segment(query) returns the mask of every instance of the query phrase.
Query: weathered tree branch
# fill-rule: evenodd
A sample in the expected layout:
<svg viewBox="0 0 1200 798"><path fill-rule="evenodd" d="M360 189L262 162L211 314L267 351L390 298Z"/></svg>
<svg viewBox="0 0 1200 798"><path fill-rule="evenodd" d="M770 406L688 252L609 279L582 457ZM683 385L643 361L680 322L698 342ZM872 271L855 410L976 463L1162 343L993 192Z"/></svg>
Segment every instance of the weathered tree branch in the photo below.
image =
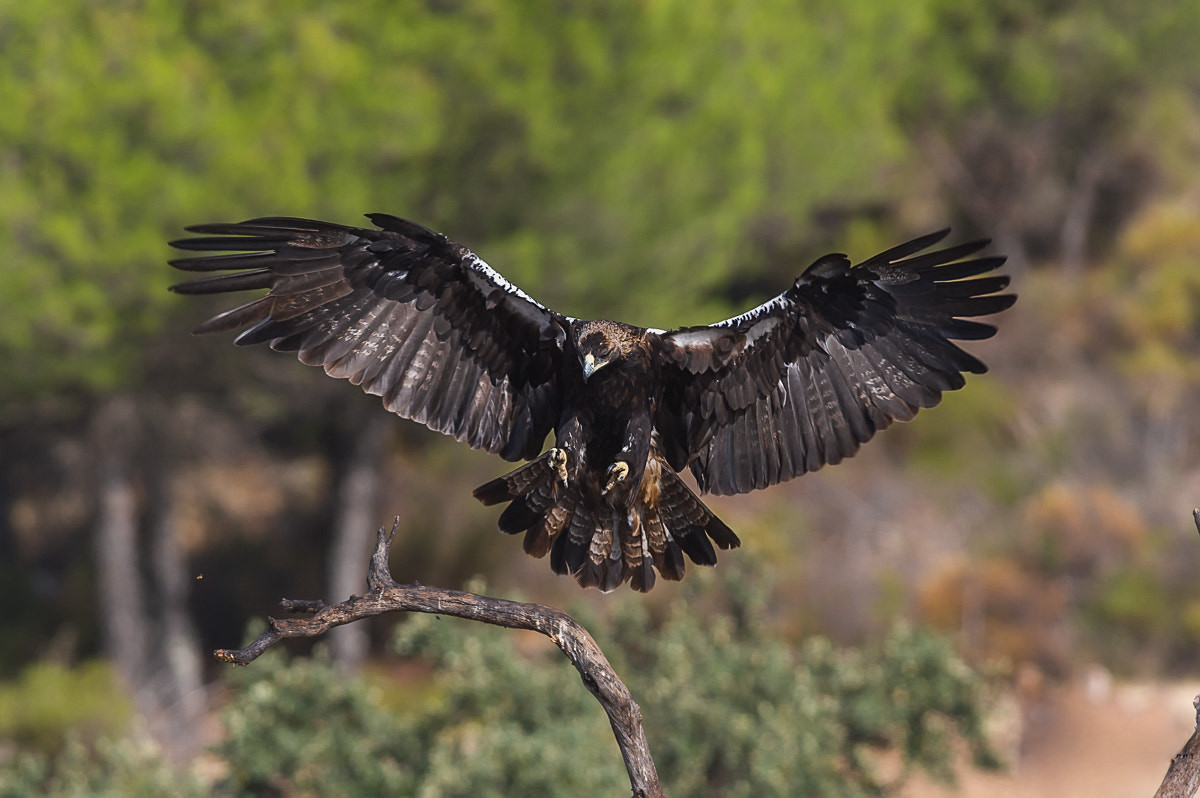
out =
<svg viewBox="0 0 1200 798"><path fill-rule="evenodd" d="M1173 758L1163 781L1155 794L1155 798L1192 798L1200 785L1200 695L1192 701L1197 710L1197 724L1196 729L1180 751Z"/></svg>
<svg viewBox="0 0 1200 798"><path fill-rule="evenodd" d="M664 795L644 733L640 709L589 633L565 612L541 605L494 598L466 592L418 585L398 585L391 576L387 561L396 526L389 532L380 527L367 579L368 593L330 606L321 601L282 599L281 604L287 611L309 613L311 617L280 619L268 618L268 629L246 648L238 650L219 650L213 653L221 662L246 665L282 639L316 637L334 627L388 612L420 612L453 616L509 628L532 630L548 636L566 655L579 672L583 683L602 705L610 721L628 773L635 798L660 798Z"/></svg>
<svg viewBox="0 0 1200 798"><path fill-rule="evenodd" d="M1155 794L1155 798L1192 798L1200 787L1200 694L1192 701L1197 713L1195 730L1181 750L1173 758L1163 781ZM1198 532L1200 532L1200 508L1193 509L1193 519Z"/></svg>

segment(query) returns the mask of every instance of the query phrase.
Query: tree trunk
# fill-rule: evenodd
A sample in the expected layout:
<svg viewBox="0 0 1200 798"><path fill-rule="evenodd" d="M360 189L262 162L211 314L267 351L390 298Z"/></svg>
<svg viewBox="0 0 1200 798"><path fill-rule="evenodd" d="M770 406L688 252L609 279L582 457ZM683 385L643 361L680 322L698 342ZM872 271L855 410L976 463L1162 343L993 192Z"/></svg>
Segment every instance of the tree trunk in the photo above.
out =
<svg viewBox="0 0 1200 798"><path fill-rule="evenodd" d="M1009 274L1021 273L1027 267L1028 259L1023 242L1005 216L1003 204L990 201L985 191L962 161L952 144L940 135L931 133L915 139L917 146L935 173L951 193L964 211L980 229L990 231L997 248L1007 256Z"/></svg>
<svg viewBox="0 0 1200 798"><path fill-rule="evenodd" d="M190 617L188 605L191 587L184 550L179 539L175 513L172 440L170 436L170 419L165 409L158 408L158 447L148 458L155 463L149 486L152 504L151 533L152 558L160 631L158 708L161 714L161 725L157 737L174 760L187 761L196 753L203 741L200 729L206 707L200 643Z"/></svg>
<svg viewBox="0 0 1200 798"><path fill-rule="evenodd" d="M130 688L140 709L144 711L153 703L147 689L147 660L150 632L138 563L137 520L136 494L131 477L131 464L135 447L135 416L132 402L126 398L110 400L97 414L92 425L92 441L96 450L97 478L97 507L95 537L98 599L104 651L122 679Z"/></svg>
<svg viewBox="0 0 1200 798"><path fill-rule="evenodd" d="M1066 206L1060 240L1062 270L1074 276L1081 273L1085 262L1091 221L1100 182L1107 165L1107 159L1103 151L1092 151L1082 160Z"/></svg>
<svg viewBox="0 0 1200 798"><path fill-rule="evenodd" d="M110 400L96 415L91 428L97 472L97 506L95 536L99 613L105 653L132 694L138 711L147 719L153 734L171 757L184 762L202 741L198 733L205 709L200 645L188 612L190 583L175 521L172 482L173 443L171 414L163 407L138 405L129 396ZM142 523L148 523L150 568L143 574L139 529Z"/></svg>
<svg viewBox="0 0 1200 798"><path fill-rule="evenodd" d="M381 479L389 417L376 412L360 430L340 473L334 520L334 536L331 544L328 578L330 600L340 601L365 591L369 556L374 544L374 528L377 524L376 514L381 494ZM360 669L367 656L369 647L369 633L365 624L338 626L330 635L331 654L335 664L343 673L350 674Z"/></svg>

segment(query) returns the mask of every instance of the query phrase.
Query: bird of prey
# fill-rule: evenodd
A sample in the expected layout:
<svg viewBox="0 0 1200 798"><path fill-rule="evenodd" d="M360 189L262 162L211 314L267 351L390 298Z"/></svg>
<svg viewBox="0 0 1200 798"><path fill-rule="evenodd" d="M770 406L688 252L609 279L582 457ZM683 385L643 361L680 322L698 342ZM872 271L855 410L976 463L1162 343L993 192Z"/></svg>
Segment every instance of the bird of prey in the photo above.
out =
<svg viewBox="0 0 1200 798"><path fill-rule="evenodd" d="M459 243L414 222L383 214L368 214L376 230L288 217L189 227L197 236L172 242L176 248L204 253L170 262L183 271L217 273L173 286L181 294L206 294L265 289L266 293L201 324L196 334L241 330L237 345L267 343L383 399L386 409L510 461L529 461L473 492L486 505L508 503L497 521L501 532L524 533L524 550L537 558L549 554L552 570L608 592L628 581L634 590L649 591L657 578L681 580L686 560L713 566L717 548L736 548L740 540L697 496L678 474L688 467L702 493L737 494L779 483L854 454L875 432L938 403L943 393L964 386L964 372L983 373L987 367L951 341L989 338L996 328L970 318L997 313L1013 305L1006 276L993 273L1005 258L976 256L986 240L930 251L949 231L919 237L854 265L841 253L820 257L780 294L750 311L714 324L663 331L611 321L573 319L540 304ZM542 452L551 430L555 445Z"/></svg>

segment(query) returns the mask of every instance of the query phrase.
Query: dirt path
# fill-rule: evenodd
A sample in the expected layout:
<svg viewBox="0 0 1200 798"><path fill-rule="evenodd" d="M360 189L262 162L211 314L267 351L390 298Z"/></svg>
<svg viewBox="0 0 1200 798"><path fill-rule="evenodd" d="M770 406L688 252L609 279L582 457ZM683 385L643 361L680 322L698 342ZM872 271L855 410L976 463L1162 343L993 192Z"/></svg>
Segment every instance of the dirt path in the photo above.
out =
<svg viewBox="0 0 1200 798"><path fill-rule="evenodd" d="M923 782L911 784L903 793L909 798L1043 798L1047 796L1086 796L1090 798L1125 798L1132 796L1152 796L1162 779L1171 759L1191 734L1195 718L1191 700L1200 690L1200 683L1114 683L1096 673L1087 682L1054 689L1035 708L1025 710L1025 728L1018 762L1006 773L996 774L963 769L956 787L948 788Z"/></svg>

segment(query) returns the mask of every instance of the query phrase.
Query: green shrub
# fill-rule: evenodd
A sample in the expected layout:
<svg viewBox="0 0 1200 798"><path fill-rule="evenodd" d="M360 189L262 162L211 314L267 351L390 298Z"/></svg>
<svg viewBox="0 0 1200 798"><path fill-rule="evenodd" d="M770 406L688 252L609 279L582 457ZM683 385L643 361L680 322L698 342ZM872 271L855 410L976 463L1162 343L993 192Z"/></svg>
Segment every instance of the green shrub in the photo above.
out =
<svg viewBox="0 0 1200 798"><path fill-rule="evenodd" d="M26 668L16 680L0 686L0 739L11 740L21 747L48 754L54 753L72 731L88 739L114 734L122 730L132 716L132 706L127 694L122 690L110 665L102 661L91 661L72 668L53 663L37 663Z"/></svg>
<svg viewBox="0 0 1200 798"><path fill-rule="evenodd" d="M279 795L411 795L413 788L412 763L416 742L410 726L393 713L380 708L376 689L360 678L345 678L321 658L288 660L275 652L236 672L232 680L236 692L224 716L227 736L214 750L225 762L229 771L216 788L217 794L266 796Z"/></svg>
<svg viewBox="0 0 1200 798"><path fill-rule="evenodd" d="M0 798L164 798L200 798L209 794L200 781L186 774L177 772L167 765L157 747L148 741L128 738L118 740L102 739L89 746L77 737L71 737L55 757L30 750L20 753L7 766L0 766Z"/></svg>
<svg viewBox="0 0 1200 798"><path fill-rule="evenodd" d="M675 606L660 627L650 628L639 605L627 605L625 620L618 620L616 652L637 651L639 655L618 665L642 707L651 744L669 794L674 796L807 795L877 795L899 786L911 771L920 769L939 779L950 780L956 738L970 748L979 764L996 765L983 734L982 681L962 663L946 640L905 626L897 627L884 642L867 648L838 651L824 638L809 638L798 649L769 634L760 620L768 615L760 596L736 575L725 581L730 605L714 616L703 617L688 609L696 602L689 596ZM880 753L890 750L900 753L901 772L885 774L877 766ZM691 593L712 589L699 584L690 588Z"/></svg>
<svg viewBox="0 0 1200 798"><path fill-rule="evenodd" d="M841 651L819 637L797 646L769 633L761 583L724 569L720 579L704 571L657 620L637 598L616 599L610 616L577 610L639 702L650 744L669 796L889 795L917 769L949 781L956 752L966 746L981 763L994 763L982 733L982 683L943 639L902 625L877 646ZM606 716L570 664L544 637L448 618L416 614L397 629L399 653L426 660L434 674L422 692L403 686L410 705L397 712L377 679L344 678L321 656L289 661L278 651L232 674L224 740L213 750L224 766L212 794L228 796L334 796L379 795L437 798L544 795L627 795L628 780ZM129 742L88 745L73 741L56 757L24 753L0 772L1 796L188 795L207 792L194 777L170 770L155 751Z"/></svg>
<svg viewBox="0 0 1200 798"><path fill-rule="evenodd" d="M951 779L955 751L965 744L981 763L994 763L982 733L981 680L959 660L946 640L903 626L871 649L839 651L819 637L796 647L768 633L759 619L766 616L758 586L736 575L717 585L707 572L655 623L641 601L621 601L606 620L578 610L641 705L647 734L667 793L673 796L878 795L890 793L917 769L943 780ZM574 669L549 642L540 637L448 618L417 614L398 627L397 646L402 654L427 659L436 675L425 697L401 716L381 708L381 696L361 680L345 680L320 659L258 663L240 672L226 720L229 735L218 750L230 769L220 791L232 795L331 795L386 794L407 796L622 795L629 785L607 718ZM698 603L718 597L725 605L710 612L698 611Z"/></svg>

